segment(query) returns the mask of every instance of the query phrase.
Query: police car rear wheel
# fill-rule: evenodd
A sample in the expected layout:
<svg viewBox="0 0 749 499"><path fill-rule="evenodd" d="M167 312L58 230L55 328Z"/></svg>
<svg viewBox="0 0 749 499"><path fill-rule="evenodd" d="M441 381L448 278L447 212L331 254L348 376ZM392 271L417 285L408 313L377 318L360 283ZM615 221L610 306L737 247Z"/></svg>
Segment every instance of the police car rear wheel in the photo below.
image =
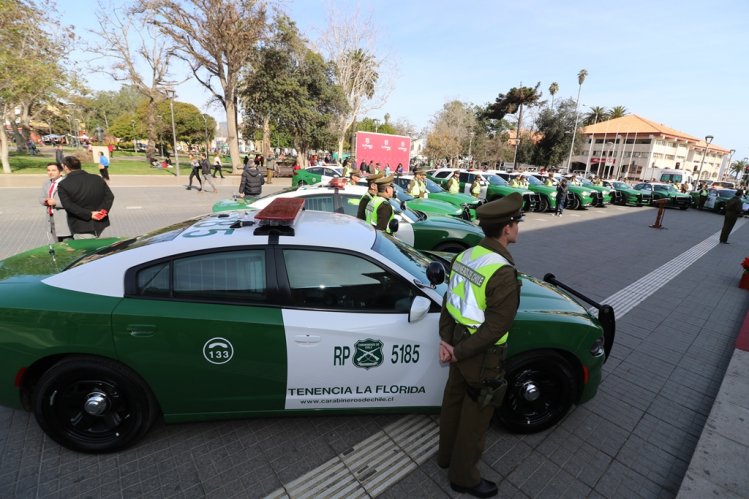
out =
<svg viewBox="0 0 749 499"><path fill-rule="evenodd" d="M548 211L549 207L549 202L545 196L540 196L540 200L538 205L537 207L537 211L542 213Z"/></svg>
<svg viewBox="0 0 749 499"><path fill-rule="evenodd" d="M569 209L572 210L576 210L580 208L581 207L581 203L578 197L576 196L575 195L569 205Z"/></svg>
<svg viewBox="0 0 749 499"><path fill-rule="evenodd" d="M82 452L110 452L123 449L137 442L150 428L158 412L155 400L148 386L140 377L121 364L107 359L88 357L70 357L59 362L42 375L33 392L33 406L36 419L39 425L53 440L70 449Z"/></svg>
<svg viewBox="0 0 749 499"><path fill-rule="evenodd" d="M568 411L578 394L578 384L568 361L556 352L529 352L510 359L506 365L508 387L503 405L495 414L495 420L512 432L521 433L535 433L546 429L558 423Z"/></svg>

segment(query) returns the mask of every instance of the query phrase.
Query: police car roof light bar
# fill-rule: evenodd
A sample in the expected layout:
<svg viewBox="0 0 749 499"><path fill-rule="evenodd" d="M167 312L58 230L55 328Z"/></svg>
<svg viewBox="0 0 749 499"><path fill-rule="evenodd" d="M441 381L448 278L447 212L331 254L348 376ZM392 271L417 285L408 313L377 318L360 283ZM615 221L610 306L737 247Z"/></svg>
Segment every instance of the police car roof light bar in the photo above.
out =
<svg viewBox="0 0 749 499"><path fill-rule="evenodd" d="M277 232L283 235L287 235L294 236L294 231L293 226L304 208L304 199L300 198L277 198L255 215L255 219L260 225L254 232L255 235L261 235L268 234L273 231Z"/></svg>
<svg viewBox="0 0 749 499"><path fill-rule="evenodd" d="M337 177L332 179L331 180L328 185L331 187L338 189L344 189L347 183L347 179L343 177Z"/></svg>

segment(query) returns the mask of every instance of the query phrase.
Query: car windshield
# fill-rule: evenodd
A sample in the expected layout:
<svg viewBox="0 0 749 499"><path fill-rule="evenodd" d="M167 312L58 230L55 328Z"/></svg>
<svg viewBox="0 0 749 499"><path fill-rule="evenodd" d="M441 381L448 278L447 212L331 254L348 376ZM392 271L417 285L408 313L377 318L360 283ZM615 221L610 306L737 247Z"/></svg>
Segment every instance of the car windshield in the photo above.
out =
<svg viewBox="0 0 749 499"><path fill-rule="evenodd" d="M425 285L429 285L429 281L426 274L427 267L433 260L412 247L382 232L377 231L375 242L372 249L390 261L394 263L406 271ZM446 282L436 286L436 290L440 295L444 295L447 289Z"/></svg>
<svg viewBox="0 0 749 499"><path fill-rule="evenodd" d="M652 188L650 184L646 184L644 183L642 184L638 184L634 186L634 189L637 190L651 190Z"/></svg>
<svg viewBox="0 0 749 499"><path fill-rule="evenodd" d="M613 185L615 189L630 189L632 188L629 184L622 182L613 182Z"/></svg>
<svg viewBox="0 0 749 499"><path fill-rule="evenodd" d="M490 184L500 186L507 186L508 184L505 180L497 175L491 174L484 174L483 176L489 183Z"/></svg>
<svg viewBox="0 0 749 499"><path fill-rule="evenodd" d="M718 191L719 196L724 197L731 197L735 196L736 190L730 189L724 189Z"/></svg>
<svg viewBox="0 0 749 499"><path fill-rule="evenodd" d="M407 223L413 223L417 221L424 220L427 218L426 215L420 212L417 212L406 207L402 202L394 198L390 200L392 208L393 206L394 213L401 215L405 219Z"/></svg>
<svg viewBox="0 0 749 499"><path fill-rule="evenodd" d="M438 193L445 192L445 190L438 184L430 179L426 179L425 182L428 192L433 193Z"/></svg>
<svg viewBox="0 0 749 499"><path fill-rule="evenodd" d="M542 184L544 183L534 176L528 176L526 177L529 185L544 185Z"/></svg>
<svg viewBox="0 0 749 499"><path fill-rule="evenodd" d="M399 185L394 183L395 184L392 184L395 192L395 196L398 200L406 202L414 199L414 197L409 194Z"/></svg>

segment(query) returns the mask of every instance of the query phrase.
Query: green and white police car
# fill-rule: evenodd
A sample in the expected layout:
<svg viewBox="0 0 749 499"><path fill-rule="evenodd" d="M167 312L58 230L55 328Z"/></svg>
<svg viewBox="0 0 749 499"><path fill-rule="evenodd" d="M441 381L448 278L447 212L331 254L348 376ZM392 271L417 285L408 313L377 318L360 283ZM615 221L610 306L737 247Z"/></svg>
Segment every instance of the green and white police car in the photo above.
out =
<svg viewBox="0 0 749 499"><path fill-rule="evenodd" d="M412 201L404 202L394 198L390 201L399 224L395 237L421 250L429 250L447 252L459 252L478 243L483 237L483 233L478 226L458 217L438 215L410 209ZM334 183L325 185L304 186L296 190L289 190L255 199L251 198L247 199L240 198L230 201L225 200L217 202L213 207L214 212L245 208L254 209L262 209L276 198L304 198L306 209L347 214L356 217L360 199L367 191L366 185L342 185ZM420 208L424 204L415 204ZM415 200L425 202L430 200Z"/></svg>
<svg viewBox="0 0 749 499"><path fill-rule="evenodd" d="M443 295L446 262L416 250L350 216L302 209L302 199L279 199L261 211L238 211L206 215L132 239L72 241L34 250L0 261L0 405L33 411L39 425L56 443L81 452L110 452L133 445L145 435L157 417L168 423L259 416L353 412L437 412L449 368L438 361L438 318ZM507 368L508 394L497 416L510 430L536 432L559 422L572 404L585 402L595 395L614 334L613 311L603 305L598 318L554 285L523 275L519 312L510 332Z"/></svg>

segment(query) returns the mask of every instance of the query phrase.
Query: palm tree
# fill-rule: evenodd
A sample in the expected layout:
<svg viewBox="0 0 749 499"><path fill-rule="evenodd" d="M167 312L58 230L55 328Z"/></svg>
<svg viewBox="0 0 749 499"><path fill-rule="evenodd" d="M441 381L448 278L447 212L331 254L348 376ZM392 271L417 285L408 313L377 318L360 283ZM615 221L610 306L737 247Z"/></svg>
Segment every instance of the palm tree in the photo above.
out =
<svg viewBox="0 0 749 499"><path fill-rule="evenodd" d="M554 99L555 95L559 90L559 86L557 82L552 82L550 86L549 85L549 90L551 97L551 106L550 106L553 110Z"/></svg>
<svg viewBox="0 0 749 499"><path fill-rule="evenodd" d="M625 106L616 106L612 108L611 108L608 113L608 119L613 119L620 118L628 114L630 114L629 113Z"/></svg>
<svg viewBox="0 0 749 499"><path fill-rule="evenodd" d="M586 69L581 69L578 74L578 78L579 86L578 93L576 101L575 116L575 122L573 131L572 138L568 160L567 169L569 170L571 163L571 159L575 141L576 132L578 124L579 114L578 115L579 99L582 85L587 77L588 73ZM586 168L587 171L587 165Z"/></svg>
<svg viewBox="0 0 749 499"><path fill-rule="evenodd" d="M605 121L610 118L608 118L608 114L604 107L598 106L594 106L590 108L590 112L583 118L583 125L586 126L592 125L600 121Z"/></svg>
<svg viewBox="0 0 749 499"><path fill-rule="evenodd" d="M518 120L516 136L516 145L515 150L516 154L520 141L520 133L524 106L533 106L538 105L542 95L538 90L540 83L539 81L535 87L523 87L523 86L511 88L507 94L499 94L494 103L488 106L486 117L492 119L500 120L507 114L513 114L518 111ZM515 156L513 169L517 167Z"/></svg>
<svg viewBox="0 0 749 499"><path fill-rule="evenodd" d="M730 171L736 178L740 178L744 173L749 166L749 162L745 159L733 162L730 166Z"/></svg>

